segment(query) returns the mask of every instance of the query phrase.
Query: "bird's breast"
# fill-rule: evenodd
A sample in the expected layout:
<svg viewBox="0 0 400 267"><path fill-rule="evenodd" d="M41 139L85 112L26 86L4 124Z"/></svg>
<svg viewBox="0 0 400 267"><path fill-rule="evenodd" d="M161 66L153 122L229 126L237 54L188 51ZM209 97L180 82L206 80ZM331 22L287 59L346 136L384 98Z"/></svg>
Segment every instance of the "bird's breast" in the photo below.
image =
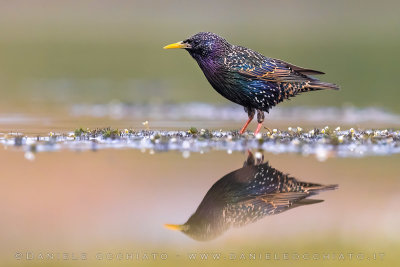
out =
<svg viewBox="0 0 400 267"><path fill-rule="evenodd" d="M217 62L209 61L211 62L205 62L199 63L199 65L207 79L214 89L220 94L224 97L231 101L241 105L247 105L243 102L244 98L240 91L242 90L240 85L229 72L225 70L223 66Z"/></svg>

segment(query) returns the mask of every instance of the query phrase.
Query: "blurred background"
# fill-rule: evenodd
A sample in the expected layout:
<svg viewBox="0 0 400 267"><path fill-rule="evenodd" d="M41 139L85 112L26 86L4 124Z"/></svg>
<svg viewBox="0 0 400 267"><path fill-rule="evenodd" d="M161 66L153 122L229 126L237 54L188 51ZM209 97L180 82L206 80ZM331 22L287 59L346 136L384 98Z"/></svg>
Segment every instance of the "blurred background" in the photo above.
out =
<svg viewBox="0 0 400 267"><path fill-rule="evenodd" d="M316 106L334 106L353 105L357 107L373 106L382 107L393 112L400 112L397 100L399 95L397 73L400 60L399 1L253 1L245 4L240 1L51 1L0 1L0 111L15 112L27 111L32 112L46 111L58 112L71 105L84 103L99 104L115 101L146 104L190 102L196 101L223 104L230 103L215 92L207 82L194 60L184 51L163 51L162 46L180 40L200 31L211 31L221 35L232 43L249 47L271 57L279 58L297 65L321 70L328 73L321 79L341 85L342 90L338 92L318 92L297 97L282 105L291 106L309 105Z"/></svg>

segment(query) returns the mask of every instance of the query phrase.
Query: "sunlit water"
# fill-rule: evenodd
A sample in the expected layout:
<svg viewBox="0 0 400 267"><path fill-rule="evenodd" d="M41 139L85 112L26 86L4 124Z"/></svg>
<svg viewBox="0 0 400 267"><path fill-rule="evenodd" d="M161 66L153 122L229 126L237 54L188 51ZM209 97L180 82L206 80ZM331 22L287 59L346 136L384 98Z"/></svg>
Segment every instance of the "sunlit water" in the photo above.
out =
<svg viewBox="0 0 400 267"><path fill-rule="evenodd" d="M348 253L361 252L367 257L373 257L374 253L384 253L384 260L369 260L362 263L376 265L398 262L396 251L400 248L400 217L398 211L400 181L399 176L398 131L390 130L321 128L327 133L310 133L314 128L297 129L297 125L290 129L264 130L262 136L255 137L250 133L243 138L230 131L212 131L210 136L205 133L189 134L187 129L180 131L130 131L128 127L112 138L103 135L93 136L87 133L77 136L74 128L54 127L58 130L51 131L52 123L32 129L26 121L21 120L18 133L4 130L15 126L4 123L1 137L0 160L2 164L2 185L0 189L2 220L0 229L2 260L10 264L28 264L34 262L26 259L28 251L35 257L44 252L61 253L87 253L89 260L100 261L115 265L132 264L132 261L104 260L95 259L98 252L112 254L134 252L142 257L145 252L167 253L169 265L192 261L186 258L189 253L217 252L229 258L231 253L240 256L251 252L284 254L289 253L345 253L348 260L339 262L344 265L359 264L359 261L349 261ZM299 181L327 185L339 185L336 190L325 191L306 198L324 201L285 210L280 214L262 216L257 220L239 227L233 225L208 241L197 241L181 232L168 229L163 224L183 224L194 213L208 191L222 177L242 167L250 149L259 159L262 155L272 168ZM310 264L307 260L292 261L274 260L275 264ZM251 262L255 265L266 265L265 259ZM21 260L14 259L17 252L22 252ZM75 122L78 128L84 124L84 120ZM358 153L366 146L368 153ZM332 140L331 135L335 136L333 143L320 140ZM223 261L210 264L228 264ZM68 260L65 264L78 264ZM347 147L354 144L353 151Z"/></svg>

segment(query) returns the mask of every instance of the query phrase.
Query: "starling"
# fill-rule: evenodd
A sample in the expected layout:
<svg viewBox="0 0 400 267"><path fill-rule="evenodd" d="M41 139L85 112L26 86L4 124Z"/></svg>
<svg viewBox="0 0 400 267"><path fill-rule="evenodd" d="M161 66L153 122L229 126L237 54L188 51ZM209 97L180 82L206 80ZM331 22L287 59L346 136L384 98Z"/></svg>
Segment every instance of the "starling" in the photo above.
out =
<svg viewBox="0 0 400 267"><path fill-rule="evenodd" d="M248 120L240 131L240 134L244 133L248 125L252 121L256 110L258 124L255 134L260 131L264 118L264 112L269 112L269 109L286 99L293 97L298 94L304 92L327 89L340 89L337 85L331 83L323 82L309 75L314 75L325 74L322 72L296 66L278 59L266 57L257 52L245 47L233 45L229 43L223 38L214 33L206 32L200 32L183 41L165 46L164 49L182 48L187 50L191 56L195 59L205 75L208 81L217 92L229 100L243 106L248 115Z"/></svg>
<svg viewBox="0 0 400 267"><path fill-rule="evenodd" d="M322 202L324 200L306 199L307 197L318 194L320 191L337 189L337 185L324 185L299 181L294 178L287 175L272 167L268 163L263 163L263 159L257 161L249 151L249 155L243 167L226 175L215 183L206 194L196 211L183 225L165 224L168 229L179 230L190 237L196 240L203 241L211 240L219 236L231 227L240 227L258 220L266 216L280 213L292 208L304 205Z"/></svg>

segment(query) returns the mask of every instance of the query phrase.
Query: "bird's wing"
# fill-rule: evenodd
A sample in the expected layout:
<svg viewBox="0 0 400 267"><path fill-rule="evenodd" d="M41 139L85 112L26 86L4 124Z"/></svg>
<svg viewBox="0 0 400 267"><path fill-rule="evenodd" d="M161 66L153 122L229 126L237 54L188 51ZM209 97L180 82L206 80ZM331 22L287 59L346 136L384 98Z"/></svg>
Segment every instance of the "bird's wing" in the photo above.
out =
<svg viewBox="0 0 400 267"><path fill-rule="evenodd" d="M294 204L310 195L309 193L305 192L288 192L286 193L282 193L268 194L266 195L248 199L248 200L230 204L227 208L225 213L226 217L227 223L231 223L234 227L240 227L245 225L256 221L266 216L280 213L290 208Z"/></svg>
<svg viewBox="0 0 400 267"><path fill-rule="evenodd" d="M322 72L304 68L288 63L278 59L268 58L257 52L247 48L239 46L235 46L234 50L229 54L225 60L229 67L234 72L247 78L275 82L301 82L313 80L317 80L314 78L306 75L312 75L325 74Z"/></svg>
<svg viewBox="0 0 400 267"><path fill-rule="evenodd" d="M298 66L282 61L278 59L273 59L276 61L278 61L282 63L283 64L285 64L293 70L301 73L307 75L321 75L326 73L320 71L304 68Z"/></svg>
<svg viewBox="0 0 400 267"><path fill-rule="evenodd" d="M315 71L302 68L286 63L282 61L267 58L261 62L256 62L252 64L245 64L241 66L238 70L240 74L246 77L251 78L273 82L303 82L312 80L316 79L305 75L310 73L317 74L322 74L322 73Z"/></svg>

